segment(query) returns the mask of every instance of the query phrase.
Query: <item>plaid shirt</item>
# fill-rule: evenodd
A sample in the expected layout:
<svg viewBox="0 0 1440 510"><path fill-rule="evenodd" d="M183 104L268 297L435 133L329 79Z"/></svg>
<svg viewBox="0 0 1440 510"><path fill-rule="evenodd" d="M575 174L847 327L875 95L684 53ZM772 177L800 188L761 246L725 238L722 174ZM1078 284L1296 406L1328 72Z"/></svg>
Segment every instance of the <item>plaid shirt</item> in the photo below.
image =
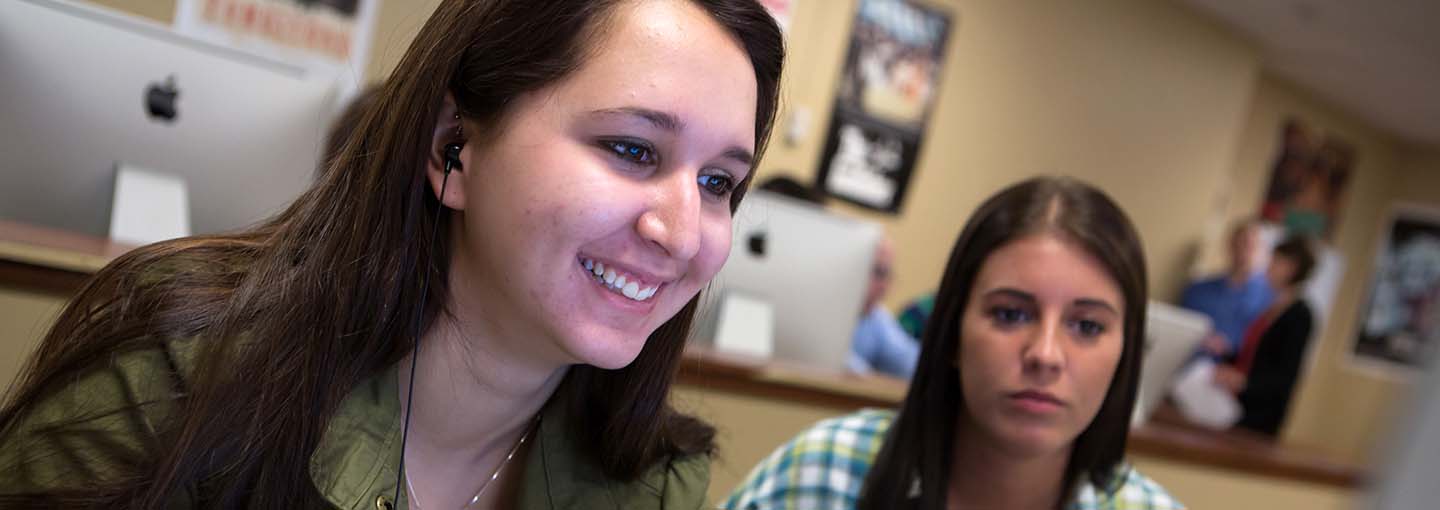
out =
<svg viewBox="0 0 1440 510"><path fill-rule="evenodd" d="M853 414L820 422L781 447L756 466L721 507L732 510L767 510L790 509L817 510L849 510L855 507L865 478L882 445L885 434L894 419L894 412L866 409ZM1087 481L1080 484L1067 510L1181 510L1185 508L1156 483L1124 464L1118 468L1113 482L1102 491Z"/></svg>

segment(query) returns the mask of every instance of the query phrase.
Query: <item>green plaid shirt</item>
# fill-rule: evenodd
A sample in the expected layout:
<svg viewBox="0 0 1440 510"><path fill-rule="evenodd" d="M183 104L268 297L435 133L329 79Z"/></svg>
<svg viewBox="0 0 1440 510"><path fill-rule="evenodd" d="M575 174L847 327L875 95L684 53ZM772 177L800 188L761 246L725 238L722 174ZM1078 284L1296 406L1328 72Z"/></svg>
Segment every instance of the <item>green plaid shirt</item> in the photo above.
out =
<svg viewBox="0 0 1440 510"><path fill-rule="evenodd" d="M866 409L853 414L820 422L781 447L756 466L721 507L732 510L768 510L791 509L818 510L849 510L854 508L865 478L882 445L885 434L894 419L893 411ZM1181 510L1185 508L1154 481L1125 465L1119 467L1114 482L1102 491L1087 481L1081 484L1067 510Z"/></svg>

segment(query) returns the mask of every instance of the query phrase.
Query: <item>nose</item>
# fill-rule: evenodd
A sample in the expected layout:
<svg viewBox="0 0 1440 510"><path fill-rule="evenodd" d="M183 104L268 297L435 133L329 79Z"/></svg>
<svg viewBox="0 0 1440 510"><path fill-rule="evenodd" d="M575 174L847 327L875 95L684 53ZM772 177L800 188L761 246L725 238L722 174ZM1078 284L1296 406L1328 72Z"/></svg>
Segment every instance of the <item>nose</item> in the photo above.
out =
<svg viewBox="0 0 1440 510"><path fill-rule="evenodd" d="M1036 328L1024 346L1022 355L1025 371L1030 374L1039 375L1050 375L1059 373L1066 363L1063 347L1063 324L1058 320L1047 320L1041 322L1041 327Z"/></svg>
<svg viewBox="0 0 1440 510"><path fill-rule="evenodd" d="M637 220L636 228L641 238L659 247L670 257L687 261L697 255L701 240L700 228L702 199L694 172L671 172L656 181L656 189L650 195L650 202Z"/></svg>

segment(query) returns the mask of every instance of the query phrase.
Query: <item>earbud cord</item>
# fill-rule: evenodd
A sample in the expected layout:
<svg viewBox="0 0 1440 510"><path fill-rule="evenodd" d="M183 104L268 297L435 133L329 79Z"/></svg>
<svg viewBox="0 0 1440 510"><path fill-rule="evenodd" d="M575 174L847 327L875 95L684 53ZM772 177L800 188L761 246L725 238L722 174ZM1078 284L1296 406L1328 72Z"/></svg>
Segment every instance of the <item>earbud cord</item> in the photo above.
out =
<svg viewBox="0 0 1440 510"><path fill-rule="evenodd" d="M406 485L403 483L405 470L405 455L410 417L413 413L413 397L415 376L420 349L420 332L431 273L431 266L427 263L422 283L418 309L413 330L414 344L412 351L408 386L402 428L401 455L399 466L396 473L394 504L398 506L400 489ZM446 157L444 175L438 197L434 223L430 235L430 257L435 257L438 228L441 222L440 214L444 207L443 200L450 173L453 168L453 158Z"/></svg>

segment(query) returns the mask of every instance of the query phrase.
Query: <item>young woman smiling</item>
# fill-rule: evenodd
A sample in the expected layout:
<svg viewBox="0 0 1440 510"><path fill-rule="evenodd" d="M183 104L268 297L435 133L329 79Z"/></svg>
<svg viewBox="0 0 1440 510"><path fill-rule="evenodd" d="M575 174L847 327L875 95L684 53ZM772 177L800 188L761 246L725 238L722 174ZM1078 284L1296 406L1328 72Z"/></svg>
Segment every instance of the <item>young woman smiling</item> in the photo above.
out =
<svg viewBox="0 0 1440 510"><path fill-rule="evenodd" d="M714 430L669 408L666 398L700 292L729 252L731 221L773 123L784 50L780 31L754 0L448 0L441 2L391 76L380 86L311 189L278 216L246 231L171 241L138 249L105 267L69 305L46 337L0 415L0 508L696 508L703 502Z"/></svg>

